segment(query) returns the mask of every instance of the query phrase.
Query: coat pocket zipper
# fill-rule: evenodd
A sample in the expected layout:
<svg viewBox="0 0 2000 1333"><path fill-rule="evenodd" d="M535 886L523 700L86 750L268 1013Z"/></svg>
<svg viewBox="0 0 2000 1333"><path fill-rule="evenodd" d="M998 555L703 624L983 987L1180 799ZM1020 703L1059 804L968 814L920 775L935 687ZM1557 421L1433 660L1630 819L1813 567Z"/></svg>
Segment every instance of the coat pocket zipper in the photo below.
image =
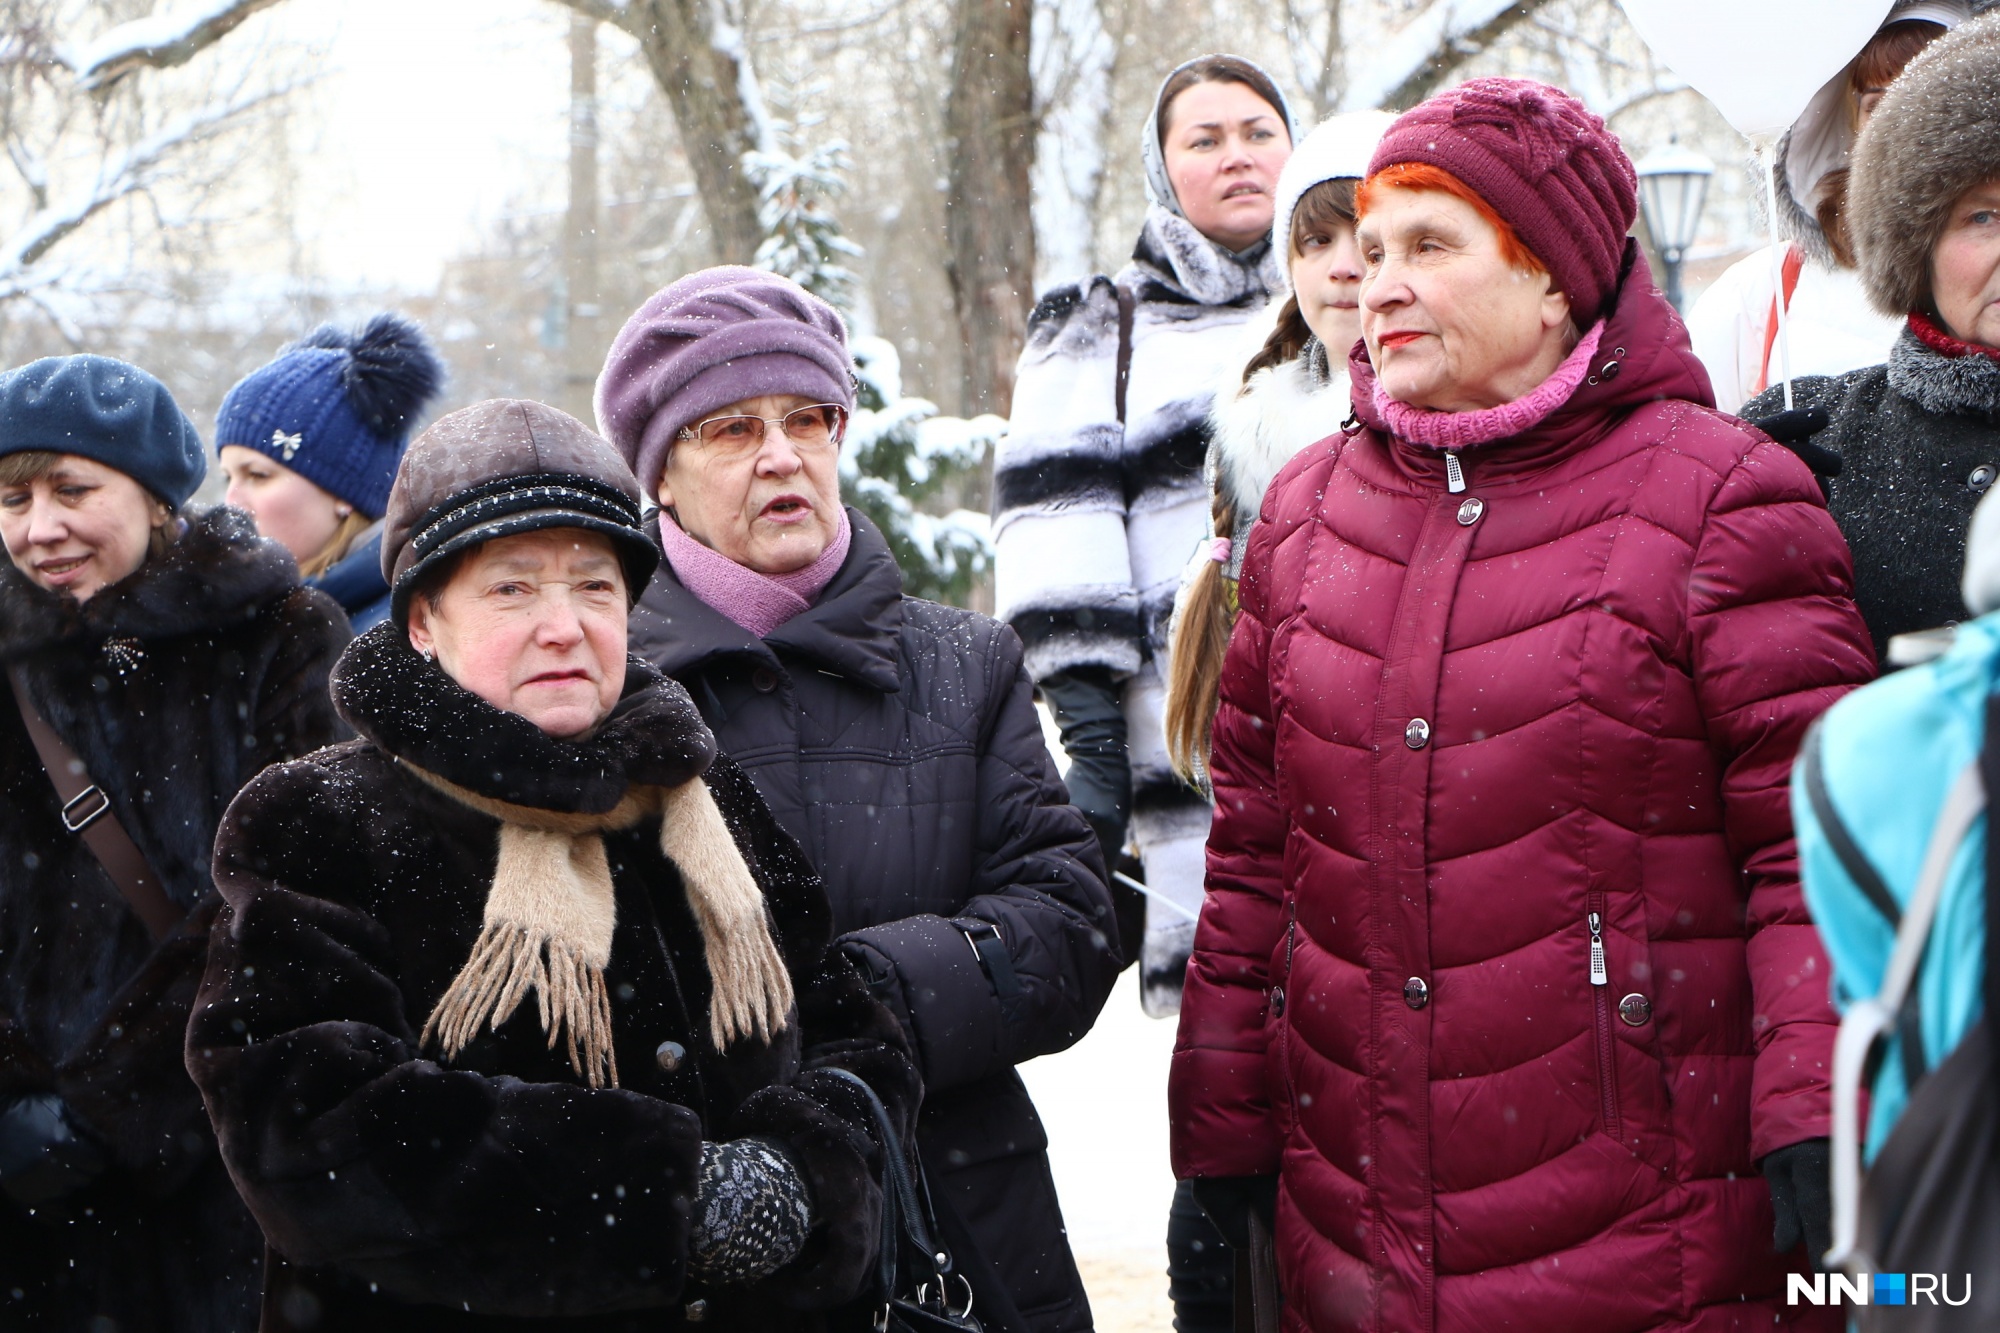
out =
<svg viewBox="0 0 2000 1333"><path fill-rule="evenodd" d="M1591 905L1586 917L1589 939L1588 975L1593 1001L1596 1049L1602 1113L1605 1131L1613 1140L1622 1140L1622 1126L1618 1110L1614 1037L1603 934L1603 917L1601 896L1593 893L1590 897Z"/></svg>
<svg viewBox="0 0 2000 1333"><path fill-rule="evenodd" d="M1288 988L1291 984L1297 920L1297 899L1291 899L1287 904L1284 963L1280 979L1272 988L1270 999L1273 1020L1278 1024L1279 1055L1288 1116L1296 1116L1296 1091L1290 1054L1290 1027Z"/></svg>

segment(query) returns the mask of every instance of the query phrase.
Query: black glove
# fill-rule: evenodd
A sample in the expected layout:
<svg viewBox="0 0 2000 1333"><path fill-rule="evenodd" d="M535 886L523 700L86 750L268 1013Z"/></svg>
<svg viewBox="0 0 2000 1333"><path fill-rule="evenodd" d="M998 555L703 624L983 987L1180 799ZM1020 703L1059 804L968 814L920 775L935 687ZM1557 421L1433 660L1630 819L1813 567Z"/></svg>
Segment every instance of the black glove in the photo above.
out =
<svg viewBox="0 0 2000 1333"><path fill-rule="evenodd" d="M1084 814L1103 851L1124 965L1137 960L1145 915L1145 896L1118 881L1113 873L1123 869L1143 882L1143 872L1133 873L1137 860L1125 855L1132 786L1122 685L1108 667L1082 666L1051 674L1038 687L1058 726L1062 745L1071 762L1064 779L1073 804Z"/></svg>
<svg viewBox="0 0 2000 1333"><path fill-rule="evenodd" d="M36 1209L75 1193L101 1176L111 1163L104 1151L81 1131L62 1099L53 1093L33 1093L0 1101L0 1189L22 1206Z"/></svg>
<svg viewBox="0 0 2000 1333"><path fill-rule="evenodd" d="M1829 417L1825 410L1818 408L1795 409L1760 418L1746 418L1747 422L1792 451L1821 479L1836 477L1842 472L1843 462L1838 453L1814 442L1812 438L1828 427Z"/></svg>
<svg viewBox="0 0 2000 1333"><path fill-rule="evenodd" d="M1804 1239L1812 1266L1818 1270L1831 1244L1830 1140L1814 1138L1770 1153L1759 1163L1770 1187L1775 1218L1774 1247L1778 1254L1790 1253Z"/></svg>
<svg viewBox="0 0 2000 1333"><path fill-rule="evenodd" d="M1267 1231L1273 1231L1278 1177L1273 1175L1195 1178L1192 1182L1192 1189L1197 1202L1232 1249L1245 1251L1249 1246L1249 1218L1253 1212L1262 1220Z"/></svg>
<svg viewBox="0 0 2000 1333"><path fill-rule="evenodd" d="M804 1247L812 1225L812 1206L807 1184L795 1166L774 1144L747 1137L721 1143L703 1141L695 1201L690 1218L688 1270L696 1276L717 1283L745 1283L765 1277L791 1262Z"/></svg>

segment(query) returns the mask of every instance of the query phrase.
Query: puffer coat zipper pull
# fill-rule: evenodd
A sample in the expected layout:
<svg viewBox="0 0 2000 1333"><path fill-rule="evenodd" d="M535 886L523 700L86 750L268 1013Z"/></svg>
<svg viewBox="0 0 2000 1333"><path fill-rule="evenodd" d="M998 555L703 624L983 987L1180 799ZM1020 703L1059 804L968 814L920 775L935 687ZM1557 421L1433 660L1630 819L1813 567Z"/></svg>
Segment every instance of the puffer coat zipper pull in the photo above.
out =
<svg viewBox="0 0 2000 1333"><path fill-rule="evenodd" d="M1448 493L1463 493L1468 487L1463 467L1456 452L1446 451L1444 455L1446 467Z"/></svg>
<svg viewBox="0 0 2000 1333"><path fill-rule="evenodd" d="M1586 918L1590 933L1589 978L1591 985L1600 987L1609 983L1602 932L1602 918L1599 912L1591 911Z"/></svg>

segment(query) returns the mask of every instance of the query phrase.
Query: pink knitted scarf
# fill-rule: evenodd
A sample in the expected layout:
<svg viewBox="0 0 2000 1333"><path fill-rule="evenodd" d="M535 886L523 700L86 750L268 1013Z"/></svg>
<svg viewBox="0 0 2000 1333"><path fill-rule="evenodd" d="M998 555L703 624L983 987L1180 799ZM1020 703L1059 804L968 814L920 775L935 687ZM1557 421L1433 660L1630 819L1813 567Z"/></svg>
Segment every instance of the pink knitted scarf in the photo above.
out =
<svg viewBox="0 0 2000 1333"><path fill-rule="evenodd" d="M1547 380L1520 398L1492 408L1465 412L1449 412L1418 407L1390 398L1378 380L1372 388L1375 410L1398 438L1450 452L1516 436L1536 426L1564 404L1586 377L1604 329L1604 321L1595 323Z"/></svg>
<svg viewBox="0 0 2000 1333"><path fill-rule="evenodd" d="M843 506L836 535L819 558L804 568L776 576L764 575L732 561L686 534L667 512L660 513L660 528L663 551L677 578L696 597L759 639L807 608L836 575L850 550L852 528Z"/></svg>

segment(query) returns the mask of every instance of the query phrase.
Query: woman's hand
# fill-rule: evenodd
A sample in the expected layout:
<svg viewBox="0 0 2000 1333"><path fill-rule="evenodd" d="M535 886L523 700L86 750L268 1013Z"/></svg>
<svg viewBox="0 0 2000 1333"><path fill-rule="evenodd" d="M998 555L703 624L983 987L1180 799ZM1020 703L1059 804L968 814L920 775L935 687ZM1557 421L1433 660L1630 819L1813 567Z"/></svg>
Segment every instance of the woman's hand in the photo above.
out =
<svg viewBox="0 0 2000 1333"><path fill-rule="evenodd" d="M798 1257L812 1225L812 1207L806 1182L787 1157L773 1144L753 1137L720 1143L703 1141L694 1212L690 1225L688 1268L691 1275L715 1283L746 1283L768 1276Z"/></svg>

